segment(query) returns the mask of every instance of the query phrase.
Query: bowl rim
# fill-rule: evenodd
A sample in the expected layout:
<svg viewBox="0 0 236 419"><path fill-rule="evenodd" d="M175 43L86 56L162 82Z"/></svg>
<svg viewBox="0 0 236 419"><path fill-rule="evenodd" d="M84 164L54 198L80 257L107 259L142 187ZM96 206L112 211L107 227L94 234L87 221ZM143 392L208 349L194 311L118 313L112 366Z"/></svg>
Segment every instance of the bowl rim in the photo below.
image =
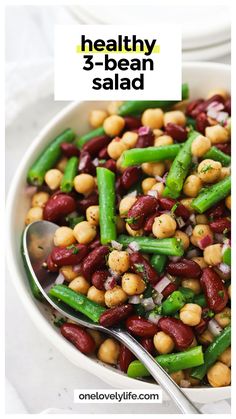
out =
<svg viewBox="0 0 236 419"><path fill-rule="evenodd" d="M79 352L71 343L66 340L54 329L50 323L41 313L33 297L19 278L21 274L18 269L15 259L15 254L13 245L14 233L11 222L15 215L14 210L14 200L19 180L23 171L24 171L33 152L51 129L55 128L57 124L67 118L69 114L84 102L76 101L67 105L59 112L42 128L37 136L33 139L32 143L26 152L17 168L9 189L6 206L6 251L7 264L10 274L12 282L33 322L55 347L69 360L81 368L88 371L93 374L98 374L98 376L106 382L112 384L116 382L118 388L157 388L157 384L148 383L143 381L131 378L115 369L99 362ZM222 387L218 388L206 387L190 388L184 390L189 397L193 400L199 401L199 395L204 389L204 399L210 396L214 391L214 398L219 399L230 398L230 387ZM181 66L185 69L193 69L195 70L205 68L214 70L219 69L230 73L230 65L226 64L207 62L184 62ZM163 399L168 399L163 391Z"/></svg>

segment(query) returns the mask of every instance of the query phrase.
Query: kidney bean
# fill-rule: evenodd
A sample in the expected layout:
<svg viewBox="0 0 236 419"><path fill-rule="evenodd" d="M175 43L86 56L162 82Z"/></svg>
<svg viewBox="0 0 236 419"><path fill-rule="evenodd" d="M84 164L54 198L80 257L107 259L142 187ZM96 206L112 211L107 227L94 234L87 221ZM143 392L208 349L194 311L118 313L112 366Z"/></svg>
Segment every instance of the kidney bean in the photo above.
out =
<svg viewBox="0 0 236 419"><path fill-rule="evenodd" d="M43 219L49 221L53 222L57 222L62 217L67 215L76 210L76 202L72 196L63 193L59 193L51 196L46 203L46 204L43 210Z"/></svg>
<svg viewBox="0 0 236 419"><path fill-rule="evenodd" d="M209 219L211 220L215 220L220 218L224 215L225 211L225 205L223 201L221 201L221 202L209 209L206 213L207 217L211 218Z"/></svg>
<svg viewBox="0 0 236 419"><path fill-rule="evenodd" d="M158 200L160 207L164 210L171 211L172 207L176 204L178 204L177 207L174 212L176 216L181 217L185 219L188 219L190 216L191 215L189 210L182 204L171 198L159 198Z"/></svg>
<svg viewBox="0 0 236 419"><path fill-rule="evenodd" d="M108 159L110 158L108 153L107 151L107 147L105 147L99 151L98 156L99 159Z"/></svg>
<svg viewBox="0 0 236 419"><path fill-rule="evenodd" d="M124 304L113 308L111 308L102 313L100 317L99 322L102 326L107 327L111 327L119 323L127 318L133 311L133 306L130 304Z"/></svg>
<svg viewBox="0 0 236 419"><path fill-rule="evenodd" d="M157 333L158 329L157 325L154 324L147 320L136 315L133 315L126 320L126 327L129 332L136 336L140 337L144 337L149 338L147 337L152 337Z"/></svg>
<svg viewBox="0 0 236 419"><path fill-rule="evenodd" d="M105 147L107 147L111 140L108 136L103 135L103 136L94 137L94 138L90 140L86 143L84 145L82 148L82 153L87 152L93 157L97 157L97 154Z"/></svg>
<svg viewBox="0 0 236 419"><path fill-rule="evenodd" d="M130 266L134 272L142 277L145 282L149 282L154 286L159 280L160 279L157 272L156 271L142 254L138 252L135 252L131 253L129 258L130 260Z"/></svg>
<svg viewBox="0 0 236 419"><path fill-rule="evenodd" d="M90 174L94 176L96 173L96 168L92 161L91 157L89 153L85 151L82 151L80 157L78 168L79 173L85 173Z"/></svg>
<svg viewBox="0 0 236 419"><path fill-rule="evenodd" d="M137 117L130 116L126 116L124 117L125 123L125 131L132 131L137 129L141 127L142 123L141 124L141 119Z"/></svg>
<svg viewBox="0 0 236 419"><path fill-rule="evenodd" d="M177 262L169 262L166 268L167 272L171 275L179 277L184 277L195 278L199 277L202 273L202 271L199 265L195 262L191 260L182 258Z"/></svg>
<svg viewBox="0 0 236 419"><path fill-rule="evenodd" d="M201 335L206 329L209 322L209 319L204 319L203 317L200 321L200 323L196 326L194 328L195 332L199 335Z"/></svg>
<svg viewBox="0 0 236 419"><path fill-rule="evenodd" d="M116 196L117 199L117 195L123 195L124 191L124 190L121 177L118 177L115 184Z"/></svg>
<svg viewBox="0 0 236 419"><path fill-rule="evenodd" d="M130 227L135 230L138 230L143 226L144 220L146 217L156 211L158 204L158 200L154 197L146 195L147 196L142 196L138 197L136 201L132 206L128 212L128 217L130 220Z"/></svg>
<svg viewBox="0 0 236 419"><path fill-rule="evenodd" d="M124 345L122 344L121 343L119 356L118 360L118 364L120 368L120 370L126 373L130 364L135 358L134 354Z"/></svg>
<svg viewBox="0 0 236 419"><path fill-rule="evenodd" d="M110 170L115 173L116 173L117 169L115 160L111 159L108 159L105 163L99 164L99 167L104 167Z"/></svg>
<svg viewBox="0 0 236 419"><path fill-rule="evenodd" d="M96 192L94 192L87 197L81 199L77 201L77 208L80 213L85 214L87 208L94 205L98 205L98 193Z"/></svg>
<svg viewBox="0 0 236 419"><path fill-rule="evenodd" d="M162 290L162 294L164 298L166 298L173 292L177 290L177 286L176 284L171 282L171 283L166 286L164 290Z"/></svg>
<svg viewBox="0 0 236 419"><path fill-rule="evenodd" d="M145 148L151 146L153 146L154 142L154 135L150 128L144 127L139 128L138 139L136 143L136 148Z"/></svg>
<svg viewBox="0 0 236 419"><path fill-rule="evenodd" d="M165 129L167 135L171 136L173 139L179 142L184 142L187 138L187 132L186 128L181 126L174 123L168 123Z"/></svg>
<svg viewBox="0 0 236 419"><path fill-rule="evenodd" d="M109 275L109 272L104 270L98 270L100 271L95 271L92 276L92 283L96 288L100 290L104 290L104 284Z"/></svg>
<svg viewBox="0 0 236 419"><path fill-rule="evenodd" d="M83 261L81 266L81 270L83 274L84 277L89 280L94 272L97 270L102 269L105 265L106 260L105 259L109 252L109 247L104 245L102 246L96 247Z"/></svg>
<svg viewBox="0 0 236 419"><path fill-rule="evenodd" d="M196 130L203 134L205 134L205 128L209 126L210 125L206 114L203 112L202 112L198 114L196 118Z"/></svg>
<svg viewBox="0 0 236 419"><path fill-rule="evenodd" d="M145 233L150 233L152 232L152 228L155 218L160 215L160 212L158 211L156 212L154 213L156 214L151 215L145 219L145 223L143 228Z"/></svg>
<svg viewBox="0 0 236 419"><path fill-rule="evenodd" d="M69 158L74 156L79 157L80 155L80 151L75 145L71 143L65 143L67 142L63 143L62 142L61 147L60 145L63 155Z"/></svg>
<svg viewBox="0 0 236 419"><path fill-rule="evenodd" d="M227 305L228 299L228 294L223 282L217 273L211 268L208 267L203 269L203 273L200 279L200 281L205 297L206 297L207 305L210 309L216 313L220 312Z"/></svg>
<svg viewBox="0 0 236 419"><path fill-rule="evenodd" d="M152 355L155 355L156 352L155 347L153 341L153 339L152 338L148 338L145 337L141 338L140 342L143 347Z"/></svg>
<svg viewBox="0 0 236 419"><path fill-rule="evenodd" d="M167 317L161 317L158 323L158 326L162 331L166 333L174 340L176 348L180 350L181 351L187 349L191 344L193 342L194 336L192 329L190 326L186 325L180 320L175 318Z"/></svg>
<svg viewBox="0 0 236 419"><path fill-rule="evenodd" d="M223 143L218 143L214 145L216 146L214 147L216 147L220 150L226 154L231 155L231 143L227 143L221 144Z"/></svg>
<svg viewBox="0 0 236 419"><path fill-rule="evenodd" d="M230 96L227 100L226 98L225 105L225 109L224 109L231 117L231 98Z"/></svg>
<svg viewBox="0 0 236 419"><path fill-rule="evenodd" d="M142 172L141 168L134 166L133 167L129 167L122 173L121 180L122 186L127 190L131 188L134 184L138 182L142 173Z"/></svg>
<svg viewBox="0 0 236 419"><path fill-rule="evenodd" d="M186 108L186 114L189 116L193 117L193 113L195 109L196 109L198 105L203 103L205 101L202 99L196 99L198 100L194 100L189 103Z"/></svg>
<svg viewBox="0 0 236 419"><path fill-rule="evenodd" d="M93 241L89 243L89 248L90 250L94 250L96 248L101 245L99 237L99 235L97 235Z"/></svg>
<svg viewBox="0 0 236 419"><path fill-rule="evenodd" d="M94 340L90 334L79 326L75 324L69 323L64 323L60 328L61 334L68 340L79 350L83 353L86 354L90 354L95 351L96 345Z"/></svg>
<svg viewBox="0 0 236 419"><path fill-rule="evenodd" d="M52 260L51 254L49 254L47 258L47 262L46 260L47 265L47 269L51 272L58 272L59 268L58 267Z"/></svg>
<svg viewBox="0 0 236 419"><path fill-rule="evenodd" d="M81 244L74 244L76 245L65 247L54 247L51 252L51 256L52 262L58 266L73 265L79 264L82 260L88 253L89 251L89 247L85 245Z"/></svg>
<svg viewBox="0 0 236 419"><path fill-rule="evenodd" d="M226 229L227 231L227 232L231 230L231 225L230 221L226 218L220 218L222 219L218 219L209 223L209 225L211 229L214 233L221 233L225 232Z"/></svg>
<svg viewBox="0 0 236 419"><path fill-rule="evenodd" d="M204 101L198 104L192 111L191 115L193 118L198 116L201 113L206 112L209 105L214 102L220 103L224 103L224 101L223 97L217 94L213 96L207 100Z"/></svg>

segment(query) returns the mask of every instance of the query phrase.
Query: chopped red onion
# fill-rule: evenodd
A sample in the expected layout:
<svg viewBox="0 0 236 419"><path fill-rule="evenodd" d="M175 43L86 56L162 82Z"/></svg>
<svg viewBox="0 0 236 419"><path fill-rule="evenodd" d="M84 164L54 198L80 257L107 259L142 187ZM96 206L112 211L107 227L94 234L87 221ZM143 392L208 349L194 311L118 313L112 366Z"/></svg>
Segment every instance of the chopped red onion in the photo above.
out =
<svg viewBox="0 0 236 419"><path fill-rule="evenodd" d="M166 179L168 175L169 172L166 172L163 176L163 183L166 183Z"/></svg>
<svg viewBox="0 0 236 419"><path fill-rule="evenodd" d="M81 269L81 264L77 264L79 265L74 265L72 268L73 272L78 273L80 273Z"/></svg>
<svg viewBox="0 0 236 419"><path fill-rule="evenodd" d="M114 240L112 240L111 243L112 248L120 251L121 249L122 251L123 246L122 244Z"/></svg>
<svg viewBox="0 0 236 419"><path fill-rule="evenodd" d="M218 243L223 243L225 238L225 236L223 234L219 233L215 233L215 238Z"/></svg>
<svg viewBox="0 0 236 419"><path fill-rule="evenodd" d="M116 283L116 279L112 276L109 276L104 283L104 286L105 290L109 290L115 287Z"/></svg>
<svg viewBox="0 0 236 419"><path fill-rule="evenodd" d="M185 228L185 233L189 236L191 236L193 231L193 229L191 225L188 225L186 229Z"/></svg>
<svg viewBox="0 0 236 419"><path fill-rule="evenodd" d="M179 228L182 228L186 224L182 217L176 217L177 225L178 223Z"/></svg>
<svg viewBox="0 0 236 419"><path fill-rule="evenodd" d="M156 190L149 190L147 194L147 195L152 196L155 198L158 198L158 191Z"/></svg>
<svg viewBox="0 0 236 419"><path fill-rule="evenodd" d="M96 168L99 164L99 159L97 158L95 158L92 162Z"/></svg>
<svg viewBox="0 0 236 419"><path fill-rule="evenodd" d="M109 269L109 271L112 277L116 278L114 279L119 279L121 275L119 272L115 271L114 271L111 269Z"/></svg>
<svg viewBox="0 0 236 419"><path fill-rule="evenodd" d="M153 323L157 325L159 321L162 316L156 313L153 312L149 314L148 319L151 323Z"/></svg>
<svg viewBox="0 0 236 419"><path fill-rule="evenodd" d="M35 186L26 186L25 191L26 196L28 197L32 197L37 191L37 187Z"/></svg>
<svg viewBox="0 0 236 419"><path fill-rule="evenodd" d="M150 298L145 298L141 300L141 303L144 307L146 311L149 311L153 309L154 307L155 309L155 305L152 297L148 297Z"/></svg>
<svg viewBox="0 0 236 419"><path fill-rule="evenodd" d="M217 336L222 332L222 328L221 327L217 322L215 319L211 319L208 324L208 329L212 334L213 336Z"/></svg>
<svg viewBox="0 0 236 419"><path fill-rule="evenodd" d="M191 387L191 382L189 380L183 379L181 380L180 381L180 387L184 388L188 388Z"/></svg>
<svg viewBox="0 0 236 419"><path fill-rule="evenodd" d="M217 101L214 101L210 103L207 107L207 113L208 115L208 111L212 109L214 109L216 111L220 111L224 109L224 105L221 103Z"/></svg>
<svg viewBox="0 0 236 419"><path fill-rule="evenodd" d="M216 119L220 124L224 124L227 120L229 115L227 112L219 112L216 117Z"/></svg>
<svg viewBox="0 0 236 419"><path fill-rule="evenodd" d="M195 214L191 214L189 218L189 220L190 220L192 224L196 225L196 218Z"/></svg>
<svg viewBox="0 0 236 419"><path fill-rule="evenodd" d="M159 304L160 306L163 299L163 297L162 293L158 293L158 292L153 296L153 300L155 304L159 306Z"/></svg>
<svg viewBox="0 0 236 419"><path fill-rule="evenodd" d="M132 242L130 242L128 246L128 247L131 251L135 252L140 250L140 248L139 244L134 241Z"/></svg>
<svg viewBox="0 0 236 419"><path fill-rule="evenodd" d="M228 265L224 263L219 263L221 264L217 265L217 268L224 274L229 274L231 271L230 265L229 267Z"/></svg>
<svg viewBox="0 0 236 419"><path fill-rule="evenodd" d="M216 120L218 113L217 109L216 111L215 108L211 108L213 109L209 109L207 112L207 116L211 118Z"/></svg>
<svg viewBox="0 0 236 419"><path fill-rule="evenodd" d="M159 182L164 183L164 181L162 177L157 175L156 174L155 179Z"/></svg>
<svg viewBox="0 0 236 419"><path fill-rule="evenodd" d="M169 285L171 281L170 280L167 276L163 276L159 282L154 286L154 289L159 293L160 293L165 289L167 285Z"/></svg>
<svg viewBox="0 0 236 419"><path fill-rule="evenodd" d="M199 240L198 239L198 244L201 250L205 249L208 246L213 244L213 241L211 236L210 235L206 235L206 236Z"/></svg>
<svg viewBox="0 0 236 419"><path fill-rule="evenodd" d="M199 251L196 249L192 249L190 250L186 253L186 257L187 259L191 259L195 257L198 257L199 255Z"/></svg>
<svg viewBox="0 0 236 419"><path fill-rule="evenodd" d="M176 262L177 262L182 258L179 256L169 256L169 260L170 260L175 263Z"/></svg>
<svg viewBox="0 0 236 419"><path fill-rule="evenodd" d="M65 279L62 273L59 273L59 274L56 279L55 282L55 284L60 285L61 283L62 285Z"/></svg>
<svg viewBox="0 0 236 419"><path fill-rule="evenodd" d="M130 304L139 304L141 299L140 296L141 295L134 295L130 297L128 301L129 301Z"/></svg>
<svg viewBox="0 0 236 419"><path fill-rule="evenodd" d="M150 128L146 126L141 126L138 130L138 134L141 135L146 135L150 132Z"/></svg>

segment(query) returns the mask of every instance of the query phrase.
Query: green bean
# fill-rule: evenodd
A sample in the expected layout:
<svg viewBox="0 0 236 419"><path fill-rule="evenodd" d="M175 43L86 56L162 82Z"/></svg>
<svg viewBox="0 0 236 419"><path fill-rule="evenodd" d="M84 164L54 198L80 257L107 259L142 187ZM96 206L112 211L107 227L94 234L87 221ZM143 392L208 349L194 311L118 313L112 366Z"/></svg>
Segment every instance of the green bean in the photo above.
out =
<svg viewBox="0 0 236 419"><path fill-rule="evenodd" d="M69 191L70 193L73 188L73 182L76 175L78 171L78 158L76 157L71 157L68 161L66 165L65 171L61 182L61 187L59 188L63 191L62 192L68 193Z"/></svg>
<svg viewBox="0 0 236 419"><path fill-rule="evenodd" d="M191 147L193 140L200 134L193 130L189 135L189 137L175 158L173 162L166 180L166 185L170 191L175 193L179 195L182 190L184 181L186 177L191 166L192 160Z"/></svg>
<svg viewBox="0 0 236 419"><path fill-rule="evenodd" d="M56 297L57 299L62 301L74 309L80 312L89 318L97 324L101 315L106 309L106 308L90 300L82 294L78 293L66 286L62 285L54 285L49 291L48 295L52 297Z"/></svg>
<svg viewBox="0 0 236 419"><path fill-rule="evenodd" d="M206 301L205 296L204 294L198 294L200 295L195 295L195 297L193 299L193 303L197 304L203 308L205 308L207 305Z"/></svg>
<svg viewBox="0 0 236 419"><path fill-rule="evenodd" d="M85 143L86 143L90 140L98 136L106 135L105 134L105 132L103 126L101 126L85 134L76 140L75 143L78 148L81 149Z"/></svg>
<svg viewBox="0 0 236 419"><path fill-rule="evenodd" d="M148 162L156 162L164 160L170 160L174 159L180 150L182 146L179 144L169 145L156 147L138 148L134 148L123 152L121 166L125 167L137 165Z"/></svg>
<svg viewBox="0 0 236 419"><path fill-rule="evenodd" d="M231 157L220 150L216 147L214 146L202 157L205 159L211 159L217 161L218 161L224 166L229 166L231 162Z"/></svg>
<svg viewBox="0 0 236 419"><path fill-rule="evenodd" d="M166 263L167 263L167 256L165 255L154 254L151 258L150 262L154 269L160 274L164 271Z"/></svg>
<svg viewBox="0 0 236 419"><path fill-rule="evenodd" d="M159 313L164 315L165 316L170 316L174 314L180 310L185 304L186 301L184 295L178 290L173 292L172 292L162 304L158 310Z"/></svg>
<svg viewBox="0 0 236 419"><path fill-rule="evenodd" d="M163 197L169 197L173 199L175 199L179 197L179 193L176 191L172 191L166 186L162 194Z"/></svg>
<svg viewBox="0 0 236 419"><path fill-rule="evenodd" d="M174 104L178 103L178 101L128 101L123 103L120 107L118 111L119 116L136 115L140 114L147 109L152 108L160 108L164 110L167 110L171 108ZM189 95L189 89L187 84L182 84L182 100L188 99Z"/></svg>
<svg viewBox="0 0 236 419"><path fill-rule="evenodd" d="M203 354L201 345L187 350L183 352L173 353L162 355L160 355L155 358L156 362L164 368L168 373L172 373L179 370L191 368L197 366L202 365L204 361ZM136 360L131 362L128 368L127 375L132 378L141 377L146 377L150 375L149 371L146 368L140 361Z"/></svg>
<svg viewBox="0 0 236 419"><path fill-rule="evenodd" d="M194 293L190 288L184 287L180 287L178 290L181 292L184 298L186 303L192 302L194 298L195 294Z"/></svg>
<svg viewBox="0 0 236 419"><path fill-rule="evenodd" d="M97 167L97 178L99 198L99 212L100 234L100 240L102 244L106 244L116 239L116 224L115 217L116 212L115 207L115 198L116 200L115 191L115 174L111 171L107 169L102 167Z"/></svg>
<svg viewBox="0 0 236 419"><path fill-rule="evenodd" d="M187 117L186 125L192 127L192 129L196 129L196 120L188 116Z"/></svg>
<svg viewBox="0 0 236 419"><path fill-rule="evenodd" d="M223 263L228 264L226 265L231 266L231 247L229 247L224 251L223 256Z"/></svg>
<svg viewBox="0 0 236 419"><path fill-rule="evenodd" d="M198 379L203 379L203 378L207 372L207 371L215 362L222 353L230 346L231 342L231 326L229 325L215 338L213 342L209 345L204 354L204 364L194 368L191 374L192 377Z"/></svg>
<svg viewBox="0 0 236 419"><path fill-rule="evenodd" d="M72 142L75 137L75 133L71 129L67 129L53 140L43 151L37 159L33 164L29 170L27 176L27 180L29 184L37 186L41 186L43 184L45 175L48 170L54 167L59 158L61 154L61 150L60 145L65 142Z"/></svg>
<svg viewBox="0 0 236 419"><path fill-rule="evenodd" d="M182 256L184 252L181 242L174 238L158 239L144 236L140 237L133 237L124 235L120 235L117 239L118 242L127 247L131 242L137 243L141 251L147 253L151 253L163 255L176 256Z"/></svg>
<svg viewBox="0 0 236 419"><path fill-rule="evenodd" d="M202 189L197 197L192 201L191 205L193 209L200 213L204 212L218 202L225 198L230 194L231 186L231 177L227 177L217 183L212 185L212 186L205 188Z"/></svg>

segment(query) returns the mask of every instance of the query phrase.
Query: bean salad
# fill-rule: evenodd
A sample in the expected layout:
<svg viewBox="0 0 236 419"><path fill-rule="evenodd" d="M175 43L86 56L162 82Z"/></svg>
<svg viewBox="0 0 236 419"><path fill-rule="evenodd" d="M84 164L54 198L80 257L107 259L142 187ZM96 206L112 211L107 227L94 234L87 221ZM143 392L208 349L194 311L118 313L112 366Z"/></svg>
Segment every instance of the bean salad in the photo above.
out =
<svg viewBox="0 0 236 419"><path fill-rule="evenodd" d="M172 377L181 387L207 386L218 387L231 385L231 285L230 281L231 263L230 215L231 207L230 147L231 129L231 105L229 92L219 88L209 92L205 97L189 101L189 86L182 84L182 102L147 101L111 102L106 109L93 109L89 115L90 131L80 137L69 127L50 143L28 170L27 181L32 191L31 206L24 221L26 225L39 220L51 221L58 225L54 238L54 246L43 265L45 270L59 274L56 283L49 291L49 295L63 302L95 322L107 327L120 326L128 330ZM125 345L98 332L85 329L66 319L60 319L58 325L62 335L80 351L88 355L96 355L100 361L114 366L133 378L148 377L150 373ZM34 297L43 300L39 289L31 284Z"/></svg>

